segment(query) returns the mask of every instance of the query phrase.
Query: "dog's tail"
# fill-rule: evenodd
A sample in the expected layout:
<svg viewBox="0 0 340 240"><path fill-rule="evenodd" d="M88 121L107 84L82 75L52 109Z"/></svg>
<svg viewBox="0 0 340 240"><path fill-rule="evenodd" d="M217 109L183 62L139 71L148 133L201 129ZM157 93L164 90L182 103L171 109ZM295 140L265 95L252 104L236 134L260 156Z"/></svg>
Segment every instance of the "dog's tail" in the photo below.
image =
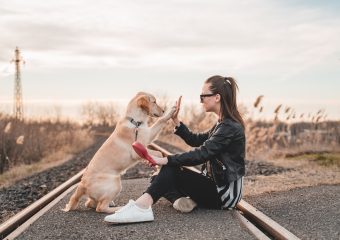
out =
<svg viewBox="0 0 340 240"><path fill-rule="evenodd" d="M68 204L66 204L65 209L64 207L63 211L68 212L68 211L76 209L78 205L80 198L85 194L85 190L86 190L82 183L80 182L78 185L76 190L71 197Z"/></svg>

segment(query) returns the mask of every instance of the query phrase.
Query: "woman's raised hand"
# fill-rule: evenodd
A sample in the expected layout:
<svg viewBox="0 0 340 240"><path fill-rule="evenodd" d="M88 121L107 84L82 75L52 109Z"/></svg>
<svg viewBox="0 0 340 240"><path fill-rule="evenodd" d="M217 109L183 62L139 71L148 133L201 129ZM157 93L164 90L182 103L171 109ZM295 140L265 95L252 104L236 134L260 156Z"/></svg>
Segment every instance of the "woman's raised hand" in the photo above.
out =
<svg viewBox="0 0 340 240"><path fill-rule="evenodd" d="M167 157L162 157L154 156L150 154L150 157L154 160L155 164L153 164L149 161L144 159L143 162L145 164L149 166L150 167L157 167L154 165L157 164L156 165L160 166L165 165L169 162L168 161Z"/></svg>
<svg viewBox="0 0 340 240"><path fill-rule="evenodd" d="M176 110L172 116L172 119L176 125L177 127L180 123L180 121L178 119L178 115L180 108L182 96L180 96L178 100L177 102L176 100Z"/></svg>

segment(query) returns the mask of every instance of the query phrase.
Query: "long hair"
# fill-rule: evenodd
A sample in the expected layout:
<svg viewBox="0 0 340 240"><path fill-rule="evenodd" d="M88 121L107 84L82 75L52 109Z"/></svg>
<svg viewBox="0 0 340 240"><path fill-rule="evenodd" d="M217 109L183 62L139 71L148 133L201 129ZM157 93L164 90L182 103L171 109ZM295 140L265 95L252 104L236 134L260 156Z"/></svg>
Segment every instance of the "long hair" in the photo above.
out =
<svg viewBox="0 0 340 240"><path fill-rule="evenodd" d="M230 118L237 122L241 124L243 128L245 128L245 124L241 115L238 110L237 104L236 101L236 93L238 89L238 86L235 80L231 77L224 77L217 75L216 75L209 78L205 81L205 83L209 83L211 84L210 88L211 92L215 94L219 94L221 97L221 109L219 118L221 120L225 118Z"/></svg>

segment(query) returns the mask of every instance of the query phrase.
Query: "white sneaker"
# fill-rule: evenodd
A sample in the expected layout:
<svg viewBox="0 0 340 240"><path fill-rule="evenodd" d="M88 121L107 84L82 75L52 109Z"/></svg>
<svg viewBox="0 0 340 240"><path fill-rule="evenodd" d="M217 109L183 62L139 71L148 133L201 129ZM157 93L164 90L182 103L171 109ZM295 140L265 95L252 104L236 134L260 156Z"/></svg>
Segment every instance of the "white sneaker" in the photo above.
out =
<svg viewBox="0 0 340 240"><path fill-rule="evenodd" d="M134 200L129 200L128 204L127 204L118 210L113 214L109 215L104 218L104 221L111 223L134 223L141 222L154 221L154 217L153 212L151 206L147 209L143 209L137 206Z"/></svg>
<svg viewBox="0 0 340 240"><path fill-rule="evenodd" d="M187 197L182 197L178 199L173 203L173 207L177 210L184 213L188 213L192 211L197 205L191 198Z"/></svg>

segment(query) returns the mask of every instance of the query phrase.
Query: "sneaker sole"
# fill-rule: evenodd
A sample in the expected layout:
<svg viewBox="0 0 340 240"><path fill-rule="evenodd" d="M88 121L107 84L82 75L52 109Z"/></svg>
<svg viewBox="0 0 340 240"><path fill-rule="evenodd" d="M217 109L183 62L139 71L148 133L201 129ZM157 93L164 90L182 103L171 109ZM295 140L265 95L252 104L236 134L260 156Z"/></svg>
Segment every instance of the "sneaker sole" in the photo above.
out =
<svg viewBox="0 0 340 240"><path fill-rule="evenodd" d="M105 221L104 219L104 222L110 225L114 225L125 224L142 223L155 221L154 220L154 219L152 220L137 221L133 221L119 222L115 222Z"/></svg>

